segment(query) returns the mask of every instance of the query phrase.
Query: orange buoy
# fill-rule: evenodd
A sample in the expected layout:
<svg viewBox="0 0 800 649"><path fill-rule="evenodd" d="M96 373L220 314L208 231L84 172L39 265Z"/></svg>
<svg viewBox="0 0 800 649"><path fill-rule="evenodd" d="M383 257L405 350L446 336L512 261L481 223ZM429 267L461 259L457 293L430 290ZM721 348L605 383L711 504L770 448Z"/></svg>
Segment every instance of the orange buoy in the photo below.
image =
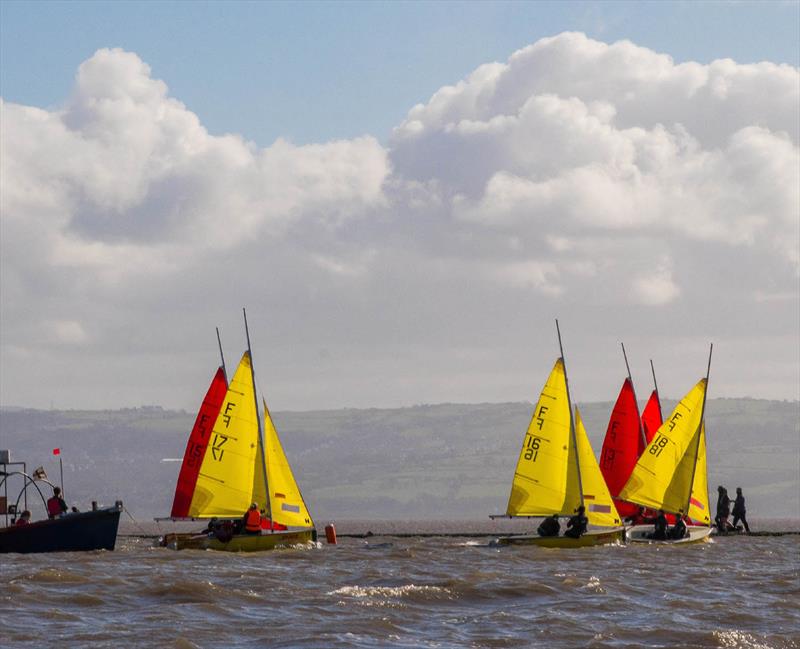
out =
<svg viewBox="0 0 800 649"><path fill-rule="evenodd" d="M335 528L333 522L325 526L325 531L326 539L328 544L337 544L336 533Z"/></svg>

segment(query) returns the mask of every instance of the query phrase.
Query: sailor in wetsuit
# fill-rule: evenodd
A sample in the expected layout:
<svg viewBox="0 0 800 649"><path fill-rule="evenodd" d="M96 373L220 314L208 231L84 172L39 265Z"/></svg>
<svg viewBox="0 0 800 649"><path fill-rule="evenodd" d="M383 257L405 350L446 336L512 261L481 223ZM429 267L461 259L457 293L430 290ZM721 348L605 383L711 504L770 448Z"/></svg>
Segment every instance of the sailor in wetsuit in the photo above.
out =
<svg viewBox="0 0 800 649"><path fill-rule="evenodd" d="M567 524L567 528L563 536L565 536L577 539L587 531L588 519L585 515L585 507L582 505L577 508L577 513L568 520Z"/></svg>
<svg viewBox="0 0 800 649"><path fill-rule="evenodd" d="M682 539L686 536L687 528L684 519L682 515L678 514L676 517L676 522L669 532L669 538L677 540Z"/></svg>
<svg viewBox="0 0 800 649"><path fill-rule="evenodd" d="M558 536L560 529L560 525L557 514L554 514L549 517L545 518L539 526L536 533L543 537L553 537Z"/></svg>
<svg viewBox="0 0 800 649"><path fill-rule="evenodd" d="M663 509L660 509L654 525L654 531L651 538L654 540L667 540L667 520Z"/></svg>

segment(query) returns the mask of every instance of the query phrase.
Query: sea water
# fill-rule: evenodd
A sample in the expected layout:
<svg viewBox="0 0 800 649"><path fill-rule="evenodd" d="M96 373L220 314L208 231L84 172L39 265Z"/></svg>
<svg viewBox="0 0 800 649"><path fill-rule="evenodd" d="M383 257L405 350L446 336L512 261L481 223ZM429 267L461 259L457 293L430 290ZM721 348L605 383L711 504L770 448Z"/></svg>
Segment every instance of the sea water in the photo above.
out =
<svg viewBox="0 0 800 649"><path fill-rule="evenodd" d="M362 524L376 535L365 538L341 538L335 547L325 544L253 554L195 551L177 552L153 546L153 539L129 536L119 538L117 551L30 555L1 555L0 644L5 647L172 647L176 648L273 647L664 647L800 648L800 536L731 536L692 546L617 545L567 550L491 545L491 537L397 537L380 535L397 532L414 533L415 525ZM420 532L470 530L467 522L418 525Z"/></svg>

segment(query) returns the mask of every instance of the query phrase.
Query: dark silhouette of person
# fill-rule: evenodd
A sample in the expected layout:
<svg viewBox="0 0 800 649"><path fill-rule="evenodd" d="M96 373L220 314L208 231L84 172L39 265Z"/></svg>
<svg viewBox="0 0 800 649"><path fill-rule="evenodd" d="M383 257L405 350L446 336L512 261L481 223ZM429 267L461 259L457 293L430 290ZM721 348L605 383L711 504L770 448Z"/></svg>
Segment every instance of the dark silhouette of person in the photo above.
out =
<svg viewBox="0 0 800 649"><path fill-rule="evenodd" d="M660 509L654 525L654 531L652 537L653 540L667 540L667 519L663 509Z"/></svg>
<svg viewBox="0 0 800 649"><path fill-rule="evenodd" d="M54 495L47 501L47 505L48 517L51 519L58 518L68 511L68 507L61 495L61 489L57 485L53 490Z"/></svg>
<svg viewBox="0 0 800 649"><path fill-rule="evenodd" d="M736 493L736 498L733 507L733 520L732 524L735 529L740 519L746 531L749 535L750 531L749 526L746 520L746 514L745 499L742 493L742 488L737 486Z"/></svg>
<svg viewBox="0 0 800 649"><path fill-rule="evenodd" d="M723 532L728 531L728 518L730 515L730 500L726 488L722 486L718 486L718 496L715 521L718 531Z"/></svg>
<svg viewBox="0 0 800 649"><path fill-rule="evenodd" d="M566 526L567 528L563 535L572 538L578 538L584 534L587 530L588 524L588 519L585 515L585 507L581 505L577 508L577 513L569 519Z"/></svg>
<svg viewBox="0 0 800 649"><path fill-rule="evenodd" d="M678 540L682 539L686 536L687 530L686 524L682 515L678 514L676 517L676 521L674 526L670 529L669 534L669 538Z"/></svg>
<svg viewBox="0 0 800 649"><path fill-rule="evenodd" d="M554 514L544 519L537 529L538 536L547 537L553 537L558 536L560 529L560 525L557 514Z"/></svg>

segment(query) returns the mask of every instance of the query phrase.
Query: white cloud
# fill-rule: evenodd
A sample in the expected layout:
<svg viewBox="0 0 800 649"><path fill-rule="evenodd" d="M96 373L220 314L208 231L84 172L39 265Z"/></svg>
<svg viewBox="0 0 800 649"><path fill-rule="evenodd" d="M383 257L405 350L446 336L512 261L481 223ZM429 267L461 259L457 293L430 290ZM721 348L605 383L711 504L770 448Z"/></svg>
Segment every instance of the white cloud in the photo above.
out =
<svg viewBox="0 0 800 649"><path fill-rule="evenodd" d="M529 388L518 349L539 344L547 358L553 347L531 330L559 314L589 341L590 357L612 340L645 332L678 363L687 334L740 341L744 336L796 335L800 257L799 70L782 64L739 65L730 60L677 64L669 57L625 41L608 44L567 32L535 43L512 54L506 63L489 63L410 110L386 148L371 136L298 147L282 138L263 149L235 134L214 137L135 53L102 49L80 66L72 93L63 106L50 110L3 102L0 147L2 345L4 379L0 385L2 403L25 403L25 385L43 381L57 391L79 356L94 387L69 384L64 394L78 405L105 405L102 387L112 382L134 402L192 403L191 388L174 395L163 390L206 365L205 329L234 320L244 303L267 328L275 373L303 391L288 396L288 407L361 404L360 395L386 394L384 403L515 398L502 392L477 394L481 380L453 380L447 363L475 359L476 370ZM393 382L391 372L414 361L442 392L417 396L408 377ZM596 389L585 398L603 398L609 362L598 360L593 368ZM752 380L775 386L768 359ZM337 391L326 388L325 373L337 377ZM152 379L153 366L169 368L163 378ZM46 379L36 374L45 364L53 370ZM353 365L337 349L361 360Z"/></svg>

